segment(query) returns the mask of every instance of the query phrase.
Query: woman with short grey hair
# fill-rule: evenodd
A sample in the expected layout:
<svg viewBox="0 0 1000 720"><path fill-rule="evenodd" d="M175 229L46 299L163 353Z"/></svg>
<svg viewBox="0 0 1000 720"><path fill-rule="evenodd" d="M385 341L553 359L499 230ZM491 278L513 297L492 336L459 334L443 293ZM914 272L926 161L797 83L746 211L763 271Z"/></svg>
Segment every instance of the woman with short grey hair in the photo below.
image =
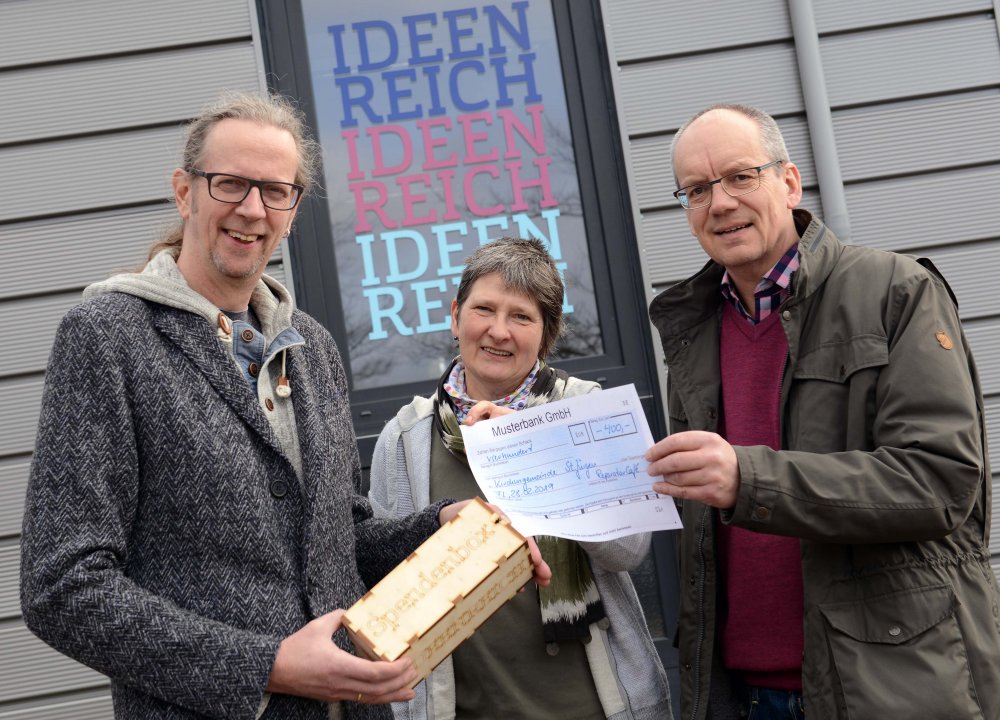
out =
<svg viewBox="0 0 1000 720"><path fill-rule="evenodd" d="M628 571L637 567L650 548L650 535L644 533L606 542L579 543L552 537L535 538L554 575L547 589L531 585L492 616L418 687L415 700L394 706L396 717L414 720L511 717L525 720L631 718L672 718L666 677L649 635ZM490 414L501 414L599 390L598 384L569 376L546 363L561 333L564 286L554 262L541 241L505 237L478 248L467 261L451 310L452 329L459 351L429 397L416 397L387 424L378 440L372 465L370 498L376 515L399 517L447 497L466 498L481 494L466 460L460 427L479 415L487 400Z"/></svg>

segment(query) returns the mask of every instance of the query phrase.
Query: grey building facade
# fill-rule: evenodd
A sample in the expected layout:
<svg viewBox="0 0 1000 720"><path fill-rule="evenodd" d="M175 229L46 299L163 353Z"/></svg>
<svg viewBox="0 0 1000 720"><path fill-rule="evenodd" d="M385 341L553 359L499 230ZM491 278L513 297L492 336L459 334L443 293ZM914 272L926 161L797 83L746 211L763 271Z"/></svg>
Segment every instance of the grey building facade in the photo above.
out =
<svg viewBox="0 0 1000 720"><path fill-rule="evenodd" d="M698 7L672 0L579 0L590 7L603 30L637 249L646 299L702 266L704 258L672 196L669 144L678 126L693 112L715 101L744 102L761 106L777 117L806 184L805 204L853 243L929 256L953 286L982 373L992 448L1000 447L1000 314L993 306L991 282L1000 270L997 191L1000 181L1000 0L887 0L878 4L857 0L718 0ZM141 264L157 229L172 219L169 178L180 154L180 125L222 89L261 90L276 82L266 63L268 46L282 43L255 0L175 0L0 0L0 318L11 351L0 373L0 552L0 718L111 718L107 679L51 650L27 631L18 614L18 537L48 352L59 320L90 282ZM291 286L295 242L287 244L268 272ZM671 636L669 597L651 623L663 644ZM993 568L1000 573L1000 514L994 477Z"/></svg>

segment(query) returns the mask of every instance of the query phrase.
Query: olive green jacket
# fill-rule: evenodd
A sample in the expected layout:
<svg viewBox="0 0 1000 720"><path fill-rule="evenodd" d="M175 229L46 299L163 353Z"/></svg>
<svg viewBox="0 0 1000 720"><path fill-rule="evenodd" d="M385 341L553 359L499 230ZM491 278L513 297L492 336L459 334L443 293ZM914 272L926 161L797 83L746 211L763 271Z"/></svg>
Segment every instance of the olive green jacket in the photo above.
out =
<svg viewBox="0 0 1000 720"><path fill-rule="evenodd" d="M789 349L781 390L782 451L760 446L736 447L741 480L736 507L721 514L699 503L684 503L681 548L682 593L679 632L682 719L723 718L732 710L716 632L720 590L716 567L713 522L800 538L804 593L803 691L809 720L896 718L1000 719L1000 624L996 580L989 565L990 477L979 379L948 286L933 270L905 256L842 244L823 224L798 209L801 266L792 279L792 295L779 309ZM661 337L668 366L668 405L671 432L695 429L716 431L720 410L719 327L721 267L711 262L696 275L653 299L649 314Z"/></svg>

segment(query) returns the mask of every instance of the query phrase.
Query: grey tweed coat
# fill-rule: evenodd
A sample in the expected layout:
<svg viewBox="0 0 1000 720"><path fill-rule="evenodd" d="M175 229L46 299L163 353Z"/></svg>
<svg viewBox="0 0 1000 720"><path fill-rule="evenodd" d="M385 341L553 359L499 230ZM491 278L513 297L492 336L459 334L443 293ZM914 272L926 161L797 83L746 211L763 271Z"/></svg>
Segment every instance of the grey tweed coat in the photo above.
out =
<svg viewBox="0 0 1000 720"><path fill-rule="evenodd" d="M349 606L437 527L437 506L399 521L374 520L368 502L359 494L361 477L343 367L332 337L310 317L295 310L291 320L307 342L288 351L288 368L305 480L300 483L261 407L210 324L198 315L123 293L109 293L71 309L60 326L49 365L25 511L22 545L22 609L28 627L53 647L111 677L117 718L255 718L280 640L322 613ZM271 698L264 718L326 719L324 704L277 694ZM346 718L388 718L389 708L344 703ZM334 639L343 647L350 647L341 630Z"/></svg>

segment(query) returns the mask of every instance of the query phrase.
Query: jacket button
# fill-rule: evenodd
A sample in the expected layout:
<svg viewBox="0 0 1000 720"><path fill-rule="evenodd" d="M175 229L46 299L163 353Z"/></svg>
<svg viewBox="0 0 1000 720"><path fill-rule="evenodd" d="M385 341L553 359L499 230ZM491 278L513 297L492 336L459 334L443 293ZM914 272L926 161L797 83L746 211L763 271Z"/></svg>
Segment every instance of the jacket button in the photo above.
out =
<svg viewBox="0 0 1000 720"><path fill-rule="evenodd" d="M268 411L273 411L274 407L274 404L271 398L267 398L265 401L265 406Z"/></svg>
<svg viewBox="0 0 1000 720"><path fill-rule="evenodd" d="M763 506L757 506L753 511L752 516L753 520L762 521L766 520L769 516L769 509Z"/></svg>
<svg viewBox="0 0 1000 720"><path fill-rule="evenodd" d="M792 315L790 311L786 310L782 312L782 318L787 321L791 319Z"/></svg>
<svg viewBox="0 0 1000 720"><path fill-rule="evenodd" d="M277 498L283 498L287 493L287 484L281 480L275 480L270 483L269 489L272 495Z"/></svg>
<svg viewBox="0 0 1000 720"><path fill-rule="evenodd" d="M257 377L259 371L259 367L257 363L251 362L248 368L249 374L254 377Z"/></svg>
<svg viewBox="0 0 1000 720"><path fill-rule="evenodd" d="M689 580L689 582L691 586L695 586L697 581L695 575L692 575Z"/></svg>
<svg viewBox="0 0 1000 720"><path fill-rule="evenodd" d="M894 625L889 628L888 632L890 636L895 637L899 636L903 630L898 626Z"/></svg>
<svg viewBox="0 0 1000 720"><path fill-rule="evenodd" d="M254 332L249 329L244 329L241 334L241 338L246 342L251 342L254 338Z"/></svg>

